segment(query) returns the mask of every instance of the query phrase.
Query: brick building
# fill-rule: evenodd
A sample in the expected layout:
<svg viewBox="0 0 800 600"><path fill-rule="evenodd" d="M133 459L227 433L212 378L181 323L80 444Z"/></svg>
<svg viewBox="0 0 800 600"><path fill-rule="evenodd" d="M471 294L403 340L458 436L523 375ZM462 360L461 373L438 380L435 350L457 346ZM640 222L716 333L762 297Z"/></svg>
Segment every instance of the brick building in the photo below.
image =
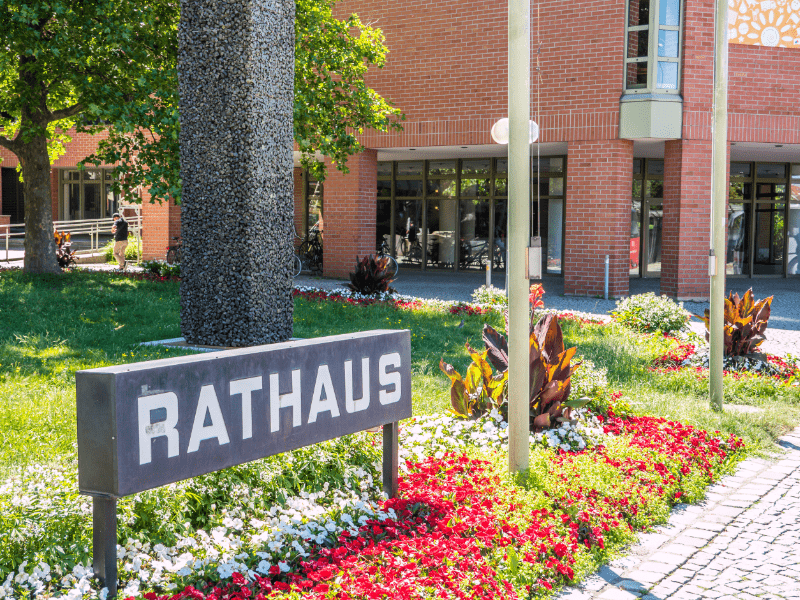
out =
<svg viewBox="0 0 800 600"><path fill-rule="evenodd" d="M564 276L565 292L582 295L602 292L604 256L611 256L610 292L614 297L627 295L630 277L660 277L662 292L678 298L707 297L710 223L714 0L577 0L567 3L544 0L531 8L533 61L531 111L540 126L540 143L532 147L532 233L542 235L544 271ZM325 274L341 276L349 270L356 256L371 252L385 240L405 268L464 271L482 269L489 260L502 271L507 217L506 148L491 142L491 124L507 114L507 3L499 1L447 0L393 2L342 0L337 9L341 14L352 12L383 30L390 52L386 68L369 72L368 83L407 115L403 132L362 135L367 151L350 159L348 176L331 168L324 189L295 169L296 224L300 230L318 218L319 206L324 206ZM796 276L800 268L800 0L731 0L729 12L729 121L730 201L725 226L729 234L725 261L729 277ZM145 255L159 256L180 227L177 208L144 205Z"/></svg>

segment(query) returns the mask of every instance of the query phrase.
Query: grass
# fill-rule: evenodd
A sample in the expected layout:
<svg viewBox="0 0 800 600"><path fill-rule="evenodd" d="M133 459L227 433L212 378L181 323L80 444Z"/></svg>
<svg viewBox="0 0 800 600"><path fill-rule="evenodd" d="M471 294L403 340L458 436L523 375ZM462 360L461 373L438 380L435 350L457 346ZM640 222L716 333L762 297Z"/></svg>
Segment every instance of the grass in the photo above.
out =
<svg viewBox="0 0 800 600"><path fill-rule="evenodd" d="M80 271L57 276L30 276L17 271L0 271L0 470L32 463L47 463L75 455L75 396L74 375L77 370L174 356L186 351L139 346L140 342L180 336L178 283L137 281L107 273ZM764 410L756 414L731 413L717 414L709 410L701 383L652 373L646 367L665 347L658 338L644 339L619 328L581 327L569 321L563 325L567 346L577 345L579 354L607 368L611 388L621 390L637 410L744 437L753 450L771 449L774 438L800 422L800 392L776 394L769 389L731 390ZM479 348L483 322L502 328L502 316L467 316L444 314L432 310L400 311L384 306L361 307L329 302L295 300L295 335L305 338L371 329L409 329L411 333L414 412L420 414L445 411L448 407L448 383L437 365L442 358L463 372L469 361L463 346L467 342Z"/></svg>

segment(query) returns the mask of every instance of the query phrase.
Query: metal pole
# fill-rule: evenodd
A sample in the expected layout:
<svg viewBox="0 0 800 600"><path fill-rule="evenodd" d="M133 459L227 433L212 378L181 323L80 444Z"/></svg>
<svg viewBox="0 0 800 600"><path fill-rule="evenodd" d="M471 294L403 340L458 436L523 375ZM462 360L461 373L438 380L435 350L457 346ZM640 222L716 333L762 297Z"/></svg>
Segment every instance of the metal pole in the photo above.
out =
<svg viewBox="0 0 800 600"><path fill-rule="evenodd" d="M397 497L398 491L399 446L399 422L393 422L388 424L383 425L383 465L382 469L383 481L383 490L389 498Z"/></svg>
<svg viewBox="0 0 800 600"><path fill-rule="evenodd" d="M492 258L490 255L490 259L489 262L486 266L486 288L491 287L492 283Z"/></svg>
<svg viewBox="0 0 800 600"><path fill-rule="evenodd" d="M94 574L100 581L103 586L108 588L108 599L116 597L118 576L117 567L117 519L116 510L117 502L115 498L93 497L93 568Z"/></svg>
<svg viewBox="0 0 800 600"><path fill-rule="evenodd" d="M507 265L508 281L509 317L508 337L509 345L508 415L509 419L509 468L511 472L524 472L529 466L529 284L526 260L530 235L530 69L530 0L509 0L508 28L509 120L508 169L509 207L508 215L509 233L509 260Z"/></svg>
<svg viewBox="0 0 800 600"><path fill-rule="evenodd" d="M610 256L606 254L604 264L604 299L608 301L609 293L609 279L610 261Z"/></svg>
<svg viewBox="0 0 800 600"><path fill-rule="evenodd" d="M712 162L713 166L712 183L711 222L711 249L710 270L711 278L710 301L710 348L709 375L710 405L716 410L721 411L723 407L723 330L725 279L725 249L727 185L727 88L728 66L728 0L717 0L715 19L715 55Z"/></svg>

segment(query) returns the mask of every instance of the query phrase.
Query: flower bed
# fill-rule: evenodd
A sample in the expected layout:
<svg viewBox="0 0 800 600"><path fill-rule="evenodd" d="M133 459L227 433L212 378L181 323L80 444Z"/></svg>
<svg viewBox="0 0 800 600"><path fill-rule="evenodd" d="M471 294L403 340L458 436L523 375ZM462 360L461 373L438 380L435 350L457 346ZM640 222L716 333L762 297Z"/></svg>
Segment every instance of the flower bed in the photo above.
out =
<svg viewBox="0 0 800 600"><path fill-rule="evenodd" d="M272 505L257 502L265 476L245 477L250 467L206 476L199 490L190 483L177 484L121 502L120 519L129 541L120 549L122 596L157 600L169 597L219 600L284 597L291 598L512 598L538 596L594 569L637 532L665 518L677 499L699 500L703 487L741 454L742 442L662 419L616 415L611 408L605 415L580 410L576 424L532 436L531 479L521 485L505 475L507 426L496 413L471 422L444 415L416 418L401 427L401 449L405 460L398 499L382 500L375 495L378 473L379 437L363 434L266 460L284 477L297 470L297 460L308 462L327 447L349 447L338 456L361 455L332 486L326 481L317 492L300 492ZM41 472L0 485L0 500L7 511L12 505L26 528L16 527L18 537L45 535L58 522L76 525L50 546L29 554L3 557L8 576L0 587L0 596L19 599L33 593L43 597L104 598L91 579L88 550L89 501L75 493L74 470L47 474L45 479L61 481L60 494L40 484ZM186 488L206 493L229 478L239 482L237 494L222 511L212 505L208 525L177 528L171 544L155 543L157 524L140 520L147 507L157 519L176 521L187 514L171 506Z"/></svg>

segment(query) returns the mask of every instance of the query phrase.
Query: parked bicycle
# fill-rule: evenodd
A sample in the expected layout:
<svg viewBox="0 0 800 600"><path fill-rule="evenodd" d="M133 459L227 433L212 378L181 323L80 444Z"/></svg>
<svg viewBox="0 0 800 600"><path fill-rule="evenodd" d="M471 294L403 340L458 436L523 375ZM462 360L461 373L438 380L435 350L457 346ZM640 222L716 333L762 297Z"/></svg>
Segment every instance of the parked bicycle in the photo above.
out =
<svg viewBox="0 0 800 600"><path fill-rule="evenodd" d="M383 238L374 258L388 258L388 269L393 279L397 277L399 269L396 259L391 255L389 246L385 238Z"/></svg>
<svg viewBox="0 0 800 600"><path fill-rule="evenodd" d="M307 237L302 238L295 233L296 238L304 240L297 249L295 255L296 260L293 259L293 273L299 274L297 267L298 260L300 264L300 271L307 269L313 274L317 272L321 273L323 269L323 251L321 233L317 223L309 230Z"/></svg>
<svg viewBox="0 0 800 600"><path fill-rule="evenodd" d="M489 241L484 241L475 245L465 240L461 242L460 263L459 267L462 269L475 268L483 268L489 260ZM495 239L492 255L493 269L502 269L505 265L505 251L504 244Z"/></svg>
<svg viewBox="0 0 800 600"><path fill-rule="evenodd" d="M166 260L167 264L172 264L181 263L182 257L182 245L180 237L175 237L172 239L176 242L172 245L167 247Z"/></svg>

